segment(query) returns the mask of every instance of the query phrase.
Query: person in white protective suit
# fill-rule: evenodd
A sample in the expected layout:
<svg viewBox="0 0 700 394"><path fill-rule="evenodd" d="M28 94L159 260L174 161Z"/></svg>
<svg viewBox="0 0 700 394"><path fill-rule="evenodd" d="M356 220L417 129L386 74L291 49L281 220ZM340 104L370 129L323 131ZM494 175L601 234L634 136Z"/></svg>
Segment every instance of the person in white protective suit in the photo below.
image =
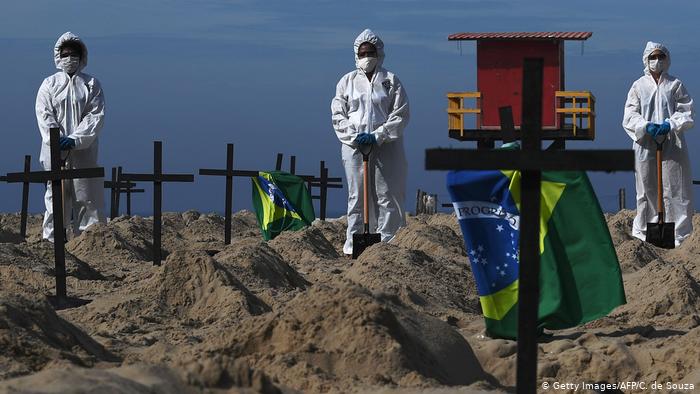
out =
<svg viewBox="0 0 700 394"><path fill-rule="evenodd" d="M645 240L647 223L656 223L658 219L657 204L657 181L656 148L655 138L659 141L663 140L662 153L663 196L665 211L665 222L675 222L675 242L677 246L691 234L693 213L691 169L688 154L688 146L685 140L684 133L693 126L693 101L681 80L667 73L671 63L670 53L667 48L658 43L648 42L643 53L644 75L634 82L628 94L624 112L623 126L630 138L634 141L637 213L633 223L633 236Z"/></svg>
<svg viewBox="0 0 700 394"><path fill-rule="evenodd" d="M98 167L98 136L103 126L105 105L103 92L99 82L95 77L81 72L87 66L88 56L87 48L80 38L71 32L66 32L56 42L53 52L53 56L56 67L59 71L43 80L37 95L35 109L39 129L42 139L40 158L40 163L45 170L51 170L50 139L50 128L59 128L61 135L59 142L66 167L70 169ZM64 189L66 226L77 234L96 222L107 222L104 215L103 178L64 180ZM53 242L54 236L53 220L52 191L49 181L45 195L46 210L43 222L43 238Z"/></svg>
<svg viewBox="0 0 700 394"><path fill-rule="evenodd" d="M352 234L363 232L363 172L361 146L372 147L369 164L370 172L369 176L370 196L369 200L370 232L380 234L383 242L389 242L401 226L405 225L405 213L406 161L403 143L403 133L409 119L409 106L406 91L396 75L382 67L384 56L384 45L381 39L367 28L355 39L353 47L356 69L344 75L337 84L335 97L331 101L332 123L336 134L341 143L342 160L348 185L347 236L343 249L346 255L352 254Z"/></svg>

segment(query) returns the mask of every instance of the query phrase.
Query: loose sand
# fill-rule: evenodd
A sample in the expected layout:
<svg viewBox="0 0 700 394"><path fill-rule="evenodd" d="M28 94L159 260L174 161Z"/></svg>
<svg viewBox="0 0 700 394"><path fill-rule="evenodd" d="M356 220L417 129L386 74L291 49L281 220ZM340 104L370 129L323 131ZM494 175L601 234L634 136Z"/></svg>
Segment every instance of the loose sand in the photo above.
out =
<svg viewBox="0 0 700 394"><path fill-rule="evenodd" d="M0 393L198 393L280 393L313 392L428 393L512 392L515 381L516 342L485 337L475 285L457 221L451 214L412 217L391 243L371 246L357 261L343 257L344 219L316 223L303 230L285 233L270 242L262 242L253 213L245 211L234 214L232 245L223 245L223 217L190 211L164 214L162 267L151 265L151 218L121 216L107 225L97 225L66 243L69 294L93 301L82 307L55 312L43 296L54 291L52 244L40 240L41 216L31 216L27 241L19 238L19 214L0 214ZM621 264L628 302L604 318L576 328L548 333L539 346L539 380L550 382L652 381L700 384L700 232L696 232L680 248L668 251L651 246L629 236L634 211L623 211L606 217ZM700 227L700 214L693 221Z"/></svg>

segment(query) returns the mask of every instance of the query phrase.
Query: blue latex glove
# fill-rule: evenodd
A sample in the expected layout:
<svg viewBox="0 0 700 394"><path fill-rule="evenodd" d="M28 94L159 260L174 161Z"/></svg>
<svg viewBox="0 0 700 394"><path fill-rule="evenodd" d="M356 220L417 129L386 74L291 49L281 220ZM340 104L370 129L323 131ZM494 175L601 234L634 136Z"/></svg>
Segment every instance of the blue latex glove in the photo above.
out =
<svg viewBox="0 0 700 394"><path fill-rule="evenodd" d="M377 136L376 138L373 134L367 133L362 133L356 137L355 140L356 143L362 145L369 145L376 144L377 142Z"/></svg>
<svg viewBox="0 0 700 394"><path fill-rule="evenodd" d="M358 134L354 141L355 143L360 145L364 144L368 134L366 133L362 133Z"/></svg>
<svg viewBox="0 0 700 394"><path fill-rule="evenodd" d="M356 143L362 145L366 145L375 144L376 142L376 137L372 134L366 133L362 133L358 135L354 141Z"/></svg>
<svg viewBox="0 0 700 394"><path fill-rule="evenodd" d="M660 126L658 130L657 135L665 135L669 133L670 131L670 124L668 121L664 121Z"/></svg>
<svg viewBox="0 0 700 394"><path fill-rule="evenodd" d="M646 127L646 132L652 136L652 137L656 137L659 133L659 128L660 130L661 125L654 123L648 123Z"/></svg>
<svg viewBox="0 0 700 394"><path fill-rule="evenodd" d="M59 145L61 150L69 150L75 147L75 140L68 137L60 137L59 140Z"/></svg>

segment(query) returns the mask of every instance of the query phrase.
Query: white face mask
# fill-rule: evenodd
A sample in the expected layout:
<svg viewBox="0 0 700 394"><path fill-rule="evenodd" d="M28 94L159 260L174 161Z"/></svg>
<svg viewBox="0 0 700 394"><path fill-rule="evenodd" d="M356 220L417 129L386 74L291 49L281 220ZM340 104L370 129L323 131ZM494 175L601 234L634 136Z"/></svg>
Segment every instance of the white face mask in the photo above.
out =
<svg viewBox="0 0 700 394"><path fill-rule="evenodd" d="M356 62L356 66L364 72L367 73L374 71L378 61L378 59L374 57L363 57L365 58L358 59Z"/></svg>
<svg viewBox="0 0 700 394"><path fill-rule="evenodd" d="M659 73L663 71L665 66L665 61L660 59L654 59L649 61L649 67L650 71L657 73Z"/></svg>
<svg viewBox="0 0 700 394"><path fill-rule="evenodd" d="M80 57L76 56L70 56L61 58L60 63L61 68L68 74L72 74L77 71L80 64Z"/></svg>

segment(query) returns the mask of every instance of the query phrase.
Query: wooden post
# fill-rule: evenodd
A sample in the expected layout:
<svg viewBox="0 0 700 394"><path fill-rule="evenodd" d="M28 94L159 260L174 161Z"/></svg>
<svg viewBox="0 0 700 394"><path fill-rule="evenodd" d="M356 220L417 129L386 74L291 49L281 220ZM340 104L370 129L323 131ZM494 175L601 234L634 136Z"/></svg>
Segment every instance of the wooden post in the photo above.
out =
<svg viewBox="0 0 700 394"><path fill-rule="evenodd" d="M619 210L624 210L626 207L626 203L625 188L620 188L619 191Z"/></svg>
<svg viewBox="0 0 700 394"><path fill-rule="evenodd" d="M320 187L320 219L325 222L326 216L327 192L328 182L328 170L325 166L325 162L321 160L320 165L320 181L319 179Z"/></svg>
<svg viewBox="0 0 700 394"><path fill-rule="evenodd" d="M153 210L154 214L153 229L153 258L154 265L161 265L162 256L161 241L162 213L162 182L159 178L162 174L162 141L154 141L154 168L153 172L154 178L154 191Z"/></svg>
<svg viewBox="0 0 700 394"><path fill-rule="evenodd" d="M116 216L115 211L116 197L117 191L117 168L112 166L111 177L111 181L110 206L110 220L114 220L115 216Z"/></svg>
<svg viewBox="0 0 700 394"><path fill-rule="evenodd" d="M416 207L415 212L416 216L420 214L421 212L421 207L422 191L419 189L417 189L416 200Z"/></svg>
<svg viewBox="0 0 700 394"><path fill-rule="evenodd" d="M26 238L26 234L28 214L28 210L29 188L30 183L27 178L23 182L22 202L21 215L20 234L22 238ZM31 155L25 155L24 168L24 174L28 177L31 170Z"/></svg>
<svg viewBox="0 0 700 394"><path fill-rule="evenodd" d="M536 393L537 363L537 331L539 296L539 245L540 223L540 194L541 170L523 170L521 177L521 201L520 262L518 296L518 331L517 384L519 392ZM522 128L523 132L522 143L522 151L541 151L540 135L542 112L542 91L543 59L525 59L524 67L522 108L523 108Z"/></svg>
<svg viewBox="0 0 700 394"><path fill-rule="evenodd" d="M277 153L277 156L275 170L277 171L281 171L282 167L283 155L282 153Z"/></svg>
<svg viewBox="0 0 700 394"><path fill-rule="evenodd" d="M118 165L117 170L116 183L115 198L115 217L119 217L120 206L121 194L126 191L124 188L124 183L121 178L122 178L122 167ZM125 182L128 183L130 182Z"/></svg>
<svg viewBox="0 0 700 394"><path fill-rule="evenodd" d="M232 180L233 180L232 176L227 176L226 179L225 194L226 192L225 209L225 244L227 245L231 243L231 230L232 222L231 224L232 208ZM233 144L227 144L227 160L226 169L227 173L233 173L234 148Z"/></svg>
<svg viewBox="0 0 700 394"><path fill-rule="evenodd" d="M56 179L51 181L52 195L52 206L54 223L54 243L55 265L56 297L59 301L67 298L65 263L65 250L64 227L63 196L61 183L63 179ZM60 149L58 145L59 135L59 128L53 128L50 130L51 170L56 171L62 167Z"/></svg>

